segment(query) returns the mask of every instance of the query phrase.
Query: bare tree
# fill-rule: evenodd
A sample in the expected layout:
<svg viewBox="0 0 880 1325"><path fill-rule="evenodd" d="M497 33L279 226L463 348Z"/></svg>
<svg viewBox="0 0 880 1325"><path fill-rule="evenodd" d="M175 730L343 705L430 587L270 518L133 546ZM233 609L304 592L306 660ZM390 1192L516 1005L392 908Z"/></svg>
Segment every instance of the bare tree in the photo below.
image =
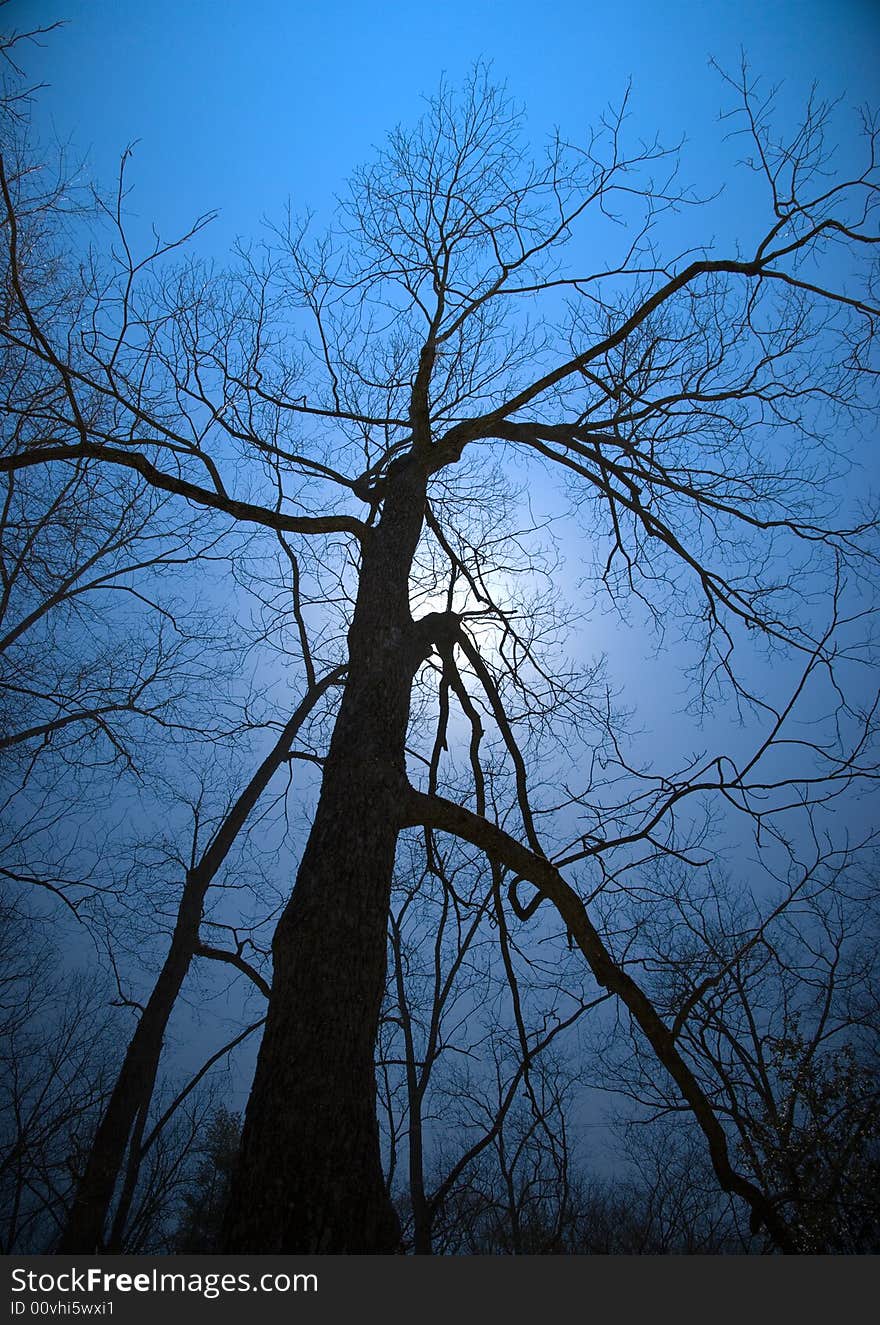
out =
<svg viewBox="0 0 880 1325"><path fill-rule="evenodd" d="M773 899L751 906L747 892L713 876L663 881L663 900L642 923L642 959L650 970L654 1004L665 1011L744 1167L786 1218L801 1252L851 1253L876 1250L880 1217L876 1196L880 1124L876 863L860 864L847 857L789 880ZM655 1077L637 1042L627 1062L616 1061L621 1086L655 1117L676 1118L679 1103ZM613 1056L603 1058L613 1077Z"/></svg>
<svg viewBox="0 0 880 1325"><path fill-rule="evenodd" d="M754 1249L747 1221L741 1220L742 1203L720 1192L703 1143L695 1129L679 1127L676 1119L646 1124L644 1118L623 1128L623 1152L629 1162L623 1172L617 1164L613 1178L576 1174L572 1182L571 1213L567 1229L568 1249L573 1253L644 1255L692 1254L742 1254Z"/></svg>
<svg viewBox="0 0 880 1325"><path fill-rule="evenodd" d="M127 1254L156 1255L173 1253L177 1248L177 1230L181 1216L198 1181L201 1157L216 1125L216 1119L223 1106L218 1106L216 1088L210 1084L187 1097L186 1102L175 1111L170 1125L164 1128L154 1144L142 1159L133 1189L125 1203L117 1209L112 1234L105 1250ZM204 1210L205 1217L210 1219L210 1211Z"/></svg>
<svg viewBox="0 0 880 1325"><path fill-rule="evenodd" d="M335 234L316 241L295 217L224 275L175 262L172 245L137 259L117 210L118 243L72 307L41 307L8 166L0 177L9 250L4 342L52 384L32 430L10 434L0 465L5 476L63 472L87 462L107 474L134 474L153 490L289 549L297 630L309 614L323 640L345 641L346 682L322 765L322 783L292 895L274 934L272 994L245 1126L225 1244L231 1251L394 1251L400 1232L381 1166L374 1069L395 850L404 827L456 837L486 853L520 925L548 901L600 987L618 998L703 1132L717 1179L787 1251L797 1245L786 1215L741 1163L681 1039L640 983L594 904L642 859L695 858L706 839L698 808L709 798L780 849L828 799L877 772L870 746L874 706L848 684L861 605L852 595L875 565L872 514L843 515L823 434L858 419L866 405L877 302L861 262L877 242L873 125L864 165L833 179L827 143L832 110L813 99L790 140L774 132L772 97L764 100L746 70L728 86L764 205L729 250L677 249L667 218L698 200L676 183L677 155L653 141L625 149L625 102L584 146L557 136L531 160L517 109L478 67L459 94L444 85L414 130L395 130L373 164L355 176ZM599 589L664 621L683 620L697 643L697 687L708 709L730 697L753 716L752 744L655 771L633 756L597 674L564 661L564 612L528 608L540 594L539 536L513 480L529 485L539 473L564 480L574 517L591 531ZM758 644L796 674L786 696L760 692L747 664ZM793 726L805 696L827 682L834 712L806 738Z"/></svg>
<svg viewBox="0 0 880 1325"><path fill-rule="evenodd" d="M584 976L561 935L546 933L540 958L520 951L510 932L499 872L484 869L473 851L431 841L426 868L424 845L412 840L410 872L396 880L389 921L390 982L379 1040L380 1109L388 1139L387 1181L404 1211L404 1246L419 1255L446 1248L457 1236L448 1212L461 1210L461 1191L469 1191L485 1156L493 1153L504 1171L513 1117L523 1131L504 1181L511 1188L514 1171L529 1162L555 1165L557 1178L568 1170L564 1099L573 1087L560 1066L563 1043L576 1060L575 1032L584 1014L606 1001L608 995L590 996L583 990Z"/></svg>
<svg viewBox="0 0 880 1325"><path fill-rule="evenodd" d="M221 1106L213 1116L199 1147L199 1162L193 1173L190 1190L186 1192L175 1236L175 1248L182 1254L204 1254L218 1251L229 1193L229 1189L238 1151L240 1136L240 1120Z"/></svg>
<svg viewBox="0 0 880 1325"><path fill-rule="evenodd" d="M37 938L45 917L19 904L5 890L0 916L0 1067L0 1204L2 1211L0 1234L4 1254L43 1252L51 1245L73 1191L78 1165L88 1150L97 1115L107 1094L112 1068L113 1022L104 991L73 971L59 971L59 955L46 938Z"/></svg>
<svg viewBox="0 0 880 1325"><path fill-rule="evenodd" d="M234 950L206 943L202 937L202 921L207 892L255 806L275 774L291 758L293 746L308 716L329 688L341 681L341 669L327 673L300 702L274 745L203 846L198 846L199 820L196 815L193 851L180 892L175 924L167 955L133 1034L106 1109L96 1133L87 1164L59 1244L59 1251L74 1250L86 1245L99 1250L104 1244L104 1230L127 1149L130 1154L126 1186L132 1192L138 1175L142 1144L168 1023L193 959L198 955L225 962L246 973L268 998L270 990L264 978L250 965L239 946ZM123 1189L122 1208L124 1222L126 1200Z"/></svg>

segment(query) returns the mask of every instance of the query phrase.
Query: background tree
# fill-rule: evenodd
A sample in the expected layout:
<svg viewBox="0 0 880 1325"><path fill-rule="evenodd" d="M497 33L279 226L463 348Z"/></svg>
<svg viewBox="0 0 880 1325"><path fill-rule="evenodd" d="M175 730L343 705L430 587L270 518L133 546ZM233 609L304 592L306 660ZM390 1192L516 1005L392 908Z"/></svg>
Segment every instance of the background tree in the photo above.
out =
<svg viewBox="0 0 880 1325"><path fill-rule="evenodd" d="M339 668L317 682L283 728L277 742L223 816L203 847L199 840L203 821L199 806L194 807L194 839L190 863L180 862L184 877L167 955L131 1038L123 1063L92 1145L90 1156L58 1248L102 1247L105 1226L127 1149L130 1155L131 1187L136 1182L138 1157L159 1068L160 1056L170 1018L194 957L201 956L224 962L244 972L267 998L271 992L268 983L243 955L241 943L233 950L203 941L202 920L208 891L257 802L280 767L292 757L292 748L311 710L329 688L341 680Z"/></svg>
<svg viewBox="0 0 880 1325"><path fill-rule="evenodd" d="M54 1240L80 1163L87 1152L96 1115L106 1095L112 1064L112 1022L103 992L72 972L59 971L59 955L45 937L40 942L35 935L45 917L5 900L0 917L0 953L3 965L0 980L0 1056L3 1065L0 1092L0 1197L3 1254L43 1252Z"/></svg>
<svg viewBox="0 0 880 1325"><path fill-rule="evenodd" d="M175 1236L175 1248L182 1254L206 1254L220 1251L223 1222L226 1214L230 1187L240 1141L240 1120L221 1107L215 1113L200 1143L200 1162L195 1172L193 1187L184 1197L184 1207Z"/></svg>
<svg viewBox="0 0 880 1325"><path fill-rule="evenodd" d="M0 915L0 1065L0 1234L4 1254L43 1254L54 1249L69 1214L91 1152L95 1131L110 1095L119 1058L118 1043L124 1013L110 1006L111 991L70 965L46 935L50 918L45 901L38 911L31 895L21 892L17 906L7 900ZM191 1152L198 1144L215 1103L204 1087L191 1092L154 1139L119 1222L116 1249L134 1253L166 1250L183 1193L191 1186ZM160 1082L160 1094L167 1094L169 1081Z"/></svg>
<svg viewBox="0 0 880 1325"><path fill-rule="evenodd" d="M420 1255L453 1248L464 1236L458 1222L470 1211L478 1175L489 1173L507 1194L501 1208L511 1213L511 1246L521 1254L527 1241L522 1225L535 1222L534 1205L549 1209L543 1186L567 1182L569 1167L566 1114L575 1092L576 1073L564 1062L562 1044L577 1061L576 1031L582 1019L608 996L588 997L583 988L584 975L560 936L547 936L538 960L518 948L509 931L497 872L484 870L472 851L430 842L425 868L423 843L409 842L412 873L395 881L389 927L389 984L379 1041L380 1113L387 1136L386 1182L404 1212L404 1246ZM514 1198L522 1168L535 1170L522 1202ZM531 1250L538 1250L539 1234L533 1233ZM496 1157L496 1166L485 1163L487 1153ZM553 1240L547 1227L539 1237Z"/></svg>
<svg viewBox="0 0 880 1325"><path fill-rule="evenodd" d="M875 861L856 867L845 857L789 881L763 909L748 900L746 890L711 876L664 881L642 921L655 1004L665 1011L726 1127L742 1164L785 1214L801 1252L851 1254L876 1249L878 1224L876 1185L880 1115L877 1062L878 1052ZM603 1054L606 1070L619 1071L623 1088L655 1117L675 1118L679 1104L653 1072L636 1039L628 1062Z"/></svg>

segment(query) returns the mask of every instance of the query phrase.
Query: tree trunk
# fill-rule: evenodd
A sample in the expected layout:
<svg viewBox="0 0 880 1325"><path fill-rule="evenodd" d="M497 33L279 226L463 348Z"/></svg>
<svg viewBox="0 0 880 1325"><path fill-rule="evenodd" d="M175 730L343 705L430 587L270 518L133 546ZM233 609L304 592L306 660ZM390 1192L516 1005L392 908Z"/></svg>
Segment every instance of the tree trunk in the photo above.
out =
<svg viewBox="0 0 880 1325"><path fill-rule="evenodd" d="M153 990L129 1044L117 1081L94 1138L86 1168L57 1248L58 1253L92 1252L104 1249L104 1230L120 1171L136 1120L140 1115L141 1125L131 1145L137 1147L152 1097L168 1022L199 943L200 925L206 893L254 806L289 752L300 729L321 696L341 679L344 669L336 668L311 687L288 721L275 744L234 803L195 868L188 873L183 889L170 948ZM141 1157L132 1150L127 1178L127 1196L130 1201ZM117 1243L123 1231L117 1217L113 1238Z"/></svg>
<svg viewBox="0 0 880 1325"><path fill-rule="evenodd" d="M201 882L190 878L185 886L168 955L130 1042L116 1084L96 1133L84 1174L56 1250L57 1254L90 1253L103 1250L105 1223L135 1119L152 1097L166 1027L189 967L198 938L205 889Z"/></svg>
<svg viewBox="0 0 880 1325"><path fill-rule="evenodd" d="M412 1248L416 1255L430 1255L432 1251L433 1210L426 1196L424 1177L424 1145L422 1112L423 1089L417 1068L416 1049L411 1016L406 994L401 935L396 923L392 920L391 937L394 960L399 1020L404 1042L408 1127L407 1136L409 1187L413 1231Z"/></svg>
<svg viewBox="0 0 880 1325"><path fill-rule="evenodd" d="M405 744L413 675L424 653L409 610L409 574L424 515L426 477L417 460L407 457L390 468L380 521L363 541L359 588L349 639L348 679L325 763L321 794L291 900L282 915L273 941L274 973L268 1016L243 1130L242 1147L227 1218L226 1251L254 1253L394 1253L401 1233L383 1177L376 1110L374 1051L386 972L387 915L405 779Z"/></svg>

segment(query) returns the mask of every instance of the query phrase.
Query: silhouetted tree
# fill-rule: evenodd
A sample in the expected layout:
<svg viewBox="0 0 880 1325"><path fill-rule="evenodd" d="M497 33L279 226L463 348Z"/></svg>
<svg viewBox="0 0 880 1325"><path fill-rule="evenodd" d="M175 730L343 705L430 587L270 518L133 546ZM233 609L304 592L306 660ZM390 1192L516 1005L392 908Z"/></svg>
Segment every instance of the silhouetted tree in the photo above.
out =
<svg viewBox="0 0 880 1325"><path fill-rule="evenodd" d="M877 1250L880 1225L877 1178L880 1155L880 1036L875 861L860 867L843 855L836 868L810 869L756 906L744 889L702 872L653 882L651 914L642 914L640 952L655 1006L663 1009L742 1165L786 1219L800 1252L850 1254ZM607 1082L615 1081L655 1117L677 1118L678 1102L634 1040L631 1055L602 1054ZM670 1130L670 1151L693 1143ZM634 894L629 904L636 913L640 902Z"/></svg>
<svg viewBox="0 0 880 1325"><path fill-rule="evenodd" d="M877 302L860 261L877 242L875 155L843 177L830 178L830 109L813 100L788 140L772 128L773 97L761 99L746 70L730 83L758 197L746 229L724 250L678 246L665 220L698 200L676 184L677 155L654 142L624 147L625 104L584 145L557 136L532 160L512 101L477 67L459 94L444 85L414 130L396 129L371 165L355 175L333 235L316 239L293 217L267 248L245 250L228 273L174 262L176 245L136 257L119 206L115 247L92 263L74 301L43 300L40 269L6 157L0 179L6 224L4 346L45 381L38 410L29 397L27 428L6 430L0 471L13 483L95 467L100 476L129 475L176 503L211 513L219 532L252 531L288 557L291 631L317 631L321 669L347 669L331 736L319 753L322 782L292 894L274 933L272 987L224 1240L232 1251L393 1252L401 1235L381 1165L374 1072L395 853L403 829L420 829L428 856L446 833L486 854L520 941L545 929L537 907L547 902L601 989L615 996L702 1132L720 1187L745 1202L778 1248L797 1247L788 1216L741 1161L685 1043L627 959L630 939L604 923L602 908L636 864L662 856L693 860L706 835L699 808L708 798L782 851L824 801L877 772L869 741L874 713L850 689L858 586L875 566L872 513L843 516L824 437L866 407ZM633 757L597 668L574 666L562 651L566 614L548 589L552 563L520 492L540 475L565 481L570 518L591 536L596 592L683 627L697 643L697 689L708 709L729 699L754 714L753 743L655 771ZM826 682L831 714L806 737L794 725L803 699ZM751 672L757 643L776 660L763 694Z"/></svg>
<svg viewBox="0 0 880 1325"><path fill-rule="evenodd" d="M0 903L0 1244L4 1255L44 1253L54 1242L75 1187L79 1166L84 1162L113 1071L113 1025L104 990L73 972L60 971L60 954L40 931L46 918L9 899Z"/></svg>
<svg viewBox="0 0 880 1325"><path fill-rule="evenodd" d="M199 1145L199 1162L194 1172L190 1189L183 1196L183 1211L175 1235L175 1250L181 1254L207 1254L221 1251L222 1228L240 1141L240 1119L221 1106L214 1114Z"/></svg>
<svg viewBox="0 0 880 1325"><path fill-rule="evenodd" d="M419 1254L448 1249L464 1236L454 1223L463 1209L460 1192L473 1190L474 1174L487 1172L486 1155L496 1156L495 1175L508 1192L504 1210L520 1210L512 1195L522 1168L532 1164L546 1182L565 1184L569 1163L565 1108L573 1091L572 1070L562 1069L563 1044L577 1061L576 1029L584 1016L609 998L584 991L586 975L560 935L546 935L540 958L518 948L509 930L499 871L484 868L478 855L453 842L432 842L427 866L421 842L409 840L410 873L395 880L389 922L389 983L379 1040L380 1103L387 1139L387 1180L404 1212L404 1246ZM546 1206L536 1178L525 1199ZM524 1213L523 1222L534 1221L534 1213Z"/></svg>

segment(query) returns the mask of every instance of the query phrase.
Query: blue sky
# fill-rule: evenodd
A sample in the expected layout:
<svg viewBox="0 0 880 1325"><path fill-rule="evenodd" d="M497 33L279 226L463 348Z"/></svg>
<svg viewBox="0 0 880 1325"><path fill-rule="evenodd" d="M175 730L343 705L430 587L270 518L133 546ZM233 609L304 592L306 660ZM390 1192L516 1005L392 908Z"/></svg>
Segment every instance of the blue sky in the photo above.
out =
<svg viewBox="0 0 880 1325"><path fill-rule="evenodd" d="M755 70L785 84L797 100L818 77L826 93L856 103L877 95L880 63L880 5L871 0L670 0L612 5L594 0L552 0L541 6L510 0L385 1L213 0L13 0L2 13L6 24L23 28L62 17L68 24L32 61L33 75L48 84L36 113L37 125L89 155L96 176L111 181L124 146L139 139L132 167L132 211L168 230L184 227L195 215L218 208L222 214L208 242L219 256L236 234L253 235L263 214L276 214L289 195L297 206L325 211L347 174L395 122L414 118L420 93L433 91L443 71L456 82L475 58L487 58L524 104L536 139L557 124L575 136L633 79L633 125L671 140L685 132L691 143L691 176L717 182L717 112L724 98L718 78L708 67L709 56L730 67L744 48Z"/></svg>
<svg viewBox="0 0 880 1325"><path fill-rule="evenodd" d="M259 235L262 217L278 217L287 201L330 219L334 193L395 122L415 119L421 94L434 91L443 72L457 82L476 58L487 58L525 108L535 141L556 125L573 138L582 134L610 101L617 101L632 79L632 130L670 142L686 134L683 179L709 194L722 185L737 149L724 141L717 117L726 93L708 58L733 69L744 49L755 72L783 85L783 103L794 113L816 79L825 95L855 104L880 98L880 4L872 0L674 0L611 5L590 0L553 0L539 7L519 0L448 0L441 4L355 0L142 0L11 0L1 11L6 25L23 29L61 19L67 25L25 56L31 78L47 84L34 106L34 124L41 137L58 136L105 186L112 185L124 147L138 140L130 170L129 212L146 228L155 221L166 238L185 229L197 215L217 209L220 217L199 239L199 249L223 257L236 237ZM723 226L746 235L750 221L731 192L730 203L713 209L708 236L697 218L703 242Z"/></svg>
<svg viewBox="0 0 880 1325"><path fill-rule="evenodd" d="M89 173L111 185L124 147L139 140L131 165L129 208L145 225L155 221L166 236L187 228L197 215L217 209L220 218L200 240L200 248L222 257L236 236L255 236L263 216L278 216L289 196L296 207L330 215L334 193L395 122L415 119L421 94L433 92L443 72L457 82L476 58L488 58L526 110L535 141L557 124L572 138L582 133L609 101L617 101L631 78L633 126L647 137L689 140L684 177L709 193L722 184L731 149L720 149L717 116L725 95L708 57L733 68L744 49L755 72L785 84L784 96L797 106L817 79L826 95L855 104L880 97L880 4L873 0L634 0L615 5L593 0L551 0L539 6L518 0L397 1L207 0L13 0L0 12L4 25L23 29L63 18L67 27L24 58L32 80L48 84L34 108L34 124L42 139L56 136L89 162ZM669 697L655 670L653 692L672 728ZM745 225L747 217L720 212L712 224Z"/></svg>
<svg viewBox="0 0 880 1325"><path fill-rule="evenodd" d="M142 0L11 0L1 11L6 25L24 29L62 19L66 26L25 57L31 78L47 85L34 105L34 124L41 137L57 136L102 184L112 186L122 149L138 140L130 168L128 210L145 229L155 221L165 238L185 230L196 216L217 209L219 219L199 237L199 249L222 259L237 236L259 236L262 218L279 217L286 201L331 220L334 194L394 123L416 118L420 95L434 91L442 74L458 82L475 59L487 58L525 109L535 142L555 126L578 138L633 81L631 131L671 142L687 136L682 178L708 194L722 186L736 152L716 120L726 92L708 59L734 69L744 50L754 71L782 87L783 106L795 114L816 79L825 95L854 105L880 97L880 5L874 0L671 0L610 5L589 0L552 0L540 7L517 0L446 0L445 4L355 0ZM732 236L749 234L749 216L732 192L727 203L713 209L707 235L701 213L693 219L702 242L728 227ZM655 732L674 721L667 701L651 720ZM626 672L631 647L624 644L620 662Z"/></svg>

